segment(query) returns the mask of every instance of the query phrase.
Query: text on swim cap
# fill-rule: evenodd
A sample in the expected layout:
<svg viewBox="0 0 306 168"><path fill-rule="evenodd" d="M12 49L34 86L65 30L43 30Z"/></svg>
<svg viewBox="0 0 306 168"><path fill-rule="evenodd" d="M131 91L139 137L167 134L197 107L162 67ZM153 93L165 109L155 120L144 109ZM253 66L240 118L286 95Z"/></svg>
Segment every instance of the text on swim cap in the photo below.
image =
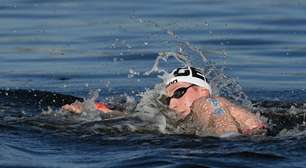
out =
<svg viewBox="0 0 306 168"><path fill-rule="evenodd" d="M167 84L166 87L170 86L170 85L178 82L177 79L176 79L172 81Z"/></svg>
<svg viewBox="0 0 306 168"><path fill-rule="evenodd" d="M183 68L179 68L174 72L174 76L189 76L190 74L190 73L189 69Z"/></svg>
<svg viewBox="0 0 306 168"><path fill-rule="evenodd" d="M192 75L192 77L195 77L203 80L207 82L205 77L201 72L200 70L192 67L190 67ZM190 74L190 70L186 68L179 68L174 72L174 76L189 76Z"/></svg>
<svg viewBox="0 0 306 168"><path fill-rule="evenodd" d="M205 77L200 70L195 68L191 67L192 72L192 76L195 77L199 78L206 81L206 78Z"/></svg>

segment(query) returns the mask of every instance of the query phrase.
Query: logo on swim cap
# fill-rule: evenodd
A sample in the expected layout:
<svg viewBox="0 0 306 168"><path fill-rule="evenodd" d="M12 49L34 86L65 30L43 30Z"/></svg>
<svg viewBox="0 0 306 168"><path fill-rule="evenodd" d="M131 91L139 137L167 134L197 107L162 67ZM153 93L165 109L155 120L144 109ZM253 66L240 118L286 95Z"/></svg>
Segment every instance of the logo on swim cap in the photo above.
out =
<svg viewBox="0 0 306 168"><path fill-rule="evenodd" d="M166 87L178 82L186 82L200 86L209 90L210 94L212 94L211 88L207 81L206 77L205 76L200 69L199 69L192 67L186 66L188 67L178 68L172 71L170 78L168 79L166 83Z"/></svg>

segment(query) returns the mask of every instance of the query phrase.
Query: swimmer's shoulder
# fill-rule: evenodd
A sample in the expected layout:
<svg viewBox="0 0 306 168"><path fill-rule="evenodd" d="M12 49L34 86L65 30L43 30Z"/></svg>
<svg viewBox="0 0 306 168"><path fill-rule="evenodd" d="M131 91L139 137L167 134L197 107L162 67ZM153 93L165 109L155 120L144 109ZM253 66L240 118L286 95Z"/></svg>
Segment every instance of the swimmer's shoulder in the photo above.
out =
<svg viewBox="0 0 306 168"><path fill-rule="evenodd" d="M195 100L191 107L191 108L194 113L201 114L206 116L206 118L211 115L216 111L224 111L225 104L223 100L225 98L219 97L202 97L196 100Z"/></svg>
<svg viewBox="0 0 306 168"><path fill-rule="evenodd" d="M227 98L220 96L217 96L213 97L213 98L219 101L220 105L220 106L227 107L232 103L232 102L227 99Z"/></svg>
<svg viewBox="0 0 306 168"><path fill-rule="evenodd" d="M212 97L202 97L196 100L193 104L194 107L199 106L203 107L208 106L208 107L210 106L214 106L227 107L230 103L226 98L219 96L214 96Z"/></svg>

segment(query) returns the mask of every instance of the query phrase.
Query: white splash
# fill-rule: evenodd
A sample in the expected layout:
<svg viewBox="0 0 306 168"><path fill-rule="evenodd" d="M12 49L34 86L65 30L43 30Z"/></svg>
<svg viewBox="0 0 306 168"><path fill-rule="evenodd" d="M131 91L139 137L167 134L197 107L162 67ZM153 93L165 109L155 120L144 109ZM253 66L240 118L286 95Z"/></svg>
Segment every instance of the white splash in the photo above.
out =
<svg viewBox="0 0 306 168"><path fill-rule="evenodd" d="M52 110L54 109L48 108L47 110L43 110L41 113L42 115L46 115L58 117L62 117L69 118L69 116L75 120L88 121L98 121L102 120L102 118L100 113L97 109L96 111L96 101L99 96L99 90L95 90L90 92L88 98L84 99L84 102L76 101L72 104L78 104L80 107L81 111L80 113L70 112L61 108L57 110Z"/></svg>

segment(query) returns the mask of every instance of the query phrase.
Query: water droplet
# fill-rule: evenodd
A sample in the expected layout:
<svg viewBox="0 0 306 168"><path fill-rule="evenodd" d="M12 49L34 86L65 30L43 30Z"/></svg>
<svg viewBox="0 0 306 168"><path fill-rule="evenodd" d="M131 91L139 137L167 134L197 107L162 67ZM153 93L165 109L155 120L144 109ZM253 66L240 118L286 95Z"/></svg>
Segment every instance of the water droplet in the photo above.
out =
<svg viewBox="0 0 306 168"><path fill-rule="evenodd" d="M128 78L133 78L136 74L137 76L141 73L134 71L136 70L130 69L129 70Z"/></svg>
<svg viewBox="0 0 306 168"><path fill-rule="evenodd" d="M210 26L209 25L207 21L204 21L204 25L206 26Z"/></svg>
<svg viewBox="0 0 306 168"><path fill-rule="evenodd" d="M180 47L178 52L181 53L183 52L183 49Z"/></svg>

